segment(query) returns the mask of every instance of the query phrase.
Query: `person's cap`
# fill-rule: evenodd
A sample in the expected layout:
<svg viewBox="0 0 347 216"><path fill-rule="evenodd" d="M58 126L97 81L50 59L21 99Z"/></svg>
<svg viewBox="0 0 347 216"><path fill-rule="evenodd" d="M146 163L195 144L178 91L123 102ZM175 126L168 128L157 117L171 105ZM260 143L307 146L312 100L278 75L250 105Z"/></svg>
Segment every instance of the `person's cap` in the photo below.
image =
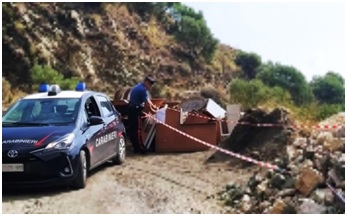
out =
<svg viewBox="0 0 347 216"><path fill-rule="evenodd" d="M145 79L147 81L151 83L152 86L155 82L154 78L150 76L146 76Z"/></svg>

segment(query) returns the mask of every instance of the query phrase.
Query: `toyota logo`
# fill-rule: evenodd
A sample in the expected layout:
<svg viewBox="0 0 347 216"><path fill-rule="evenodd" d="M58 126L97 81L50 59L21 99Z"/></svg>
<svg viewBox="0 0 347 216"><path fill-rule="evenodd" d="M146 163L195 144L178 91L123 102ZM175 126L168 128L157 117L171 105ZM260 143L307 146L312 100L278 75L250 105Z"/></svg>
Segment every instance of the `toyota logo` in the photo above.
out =
<svg viewBox="0 0 347 216"><path fill-rule="evenodd" d="M7 155L9 156L7 157L14 158L18 156L18 152L15 150L11 150L9 151L8 151Z"/></svg>

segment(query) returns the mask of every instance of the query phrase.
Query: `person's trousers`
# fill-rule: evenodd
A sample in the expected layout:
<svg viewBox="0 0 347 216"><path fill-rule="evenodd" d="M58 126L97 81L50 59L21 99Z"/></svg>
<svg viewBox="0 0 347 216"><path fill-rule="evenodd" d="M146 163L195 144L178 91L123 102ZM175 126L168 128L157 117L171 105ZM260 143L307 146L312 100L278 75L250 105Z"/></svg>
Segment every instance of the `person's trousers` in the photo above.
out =
<svg viewBox="0 0 347 216"><path fill-rule="evenodd" d="M139 153L147 151L143 143L141 130L142 122L141 116L142 108L138 108L131 106L129 106L128 111L128 127L129 125L128 132L127 132L133 147L133 151L136 153Z"/></svg>

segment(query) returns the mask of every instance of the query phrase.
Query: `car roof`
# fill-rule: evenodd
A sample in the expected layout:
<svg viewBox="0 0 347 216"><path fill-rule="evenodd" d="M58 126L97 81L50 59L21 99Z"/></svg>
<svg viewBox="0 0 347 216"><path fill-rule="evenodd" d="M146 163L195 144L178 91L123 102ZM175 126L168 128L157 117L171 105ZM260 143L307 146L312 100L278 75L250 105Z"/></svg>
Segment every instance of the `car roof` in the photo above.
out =
<svg viewBox="0 0 347 216"><path fill-rule="evenodd" d="M32 94L24 97L23 99L40 99L57 98L82 98L84 95L92 93L96 93L97 92L89 91L77 91L65 90L67 91L62 91L56 95L54 95L48 96L48 92L38 93Z"/></svg>

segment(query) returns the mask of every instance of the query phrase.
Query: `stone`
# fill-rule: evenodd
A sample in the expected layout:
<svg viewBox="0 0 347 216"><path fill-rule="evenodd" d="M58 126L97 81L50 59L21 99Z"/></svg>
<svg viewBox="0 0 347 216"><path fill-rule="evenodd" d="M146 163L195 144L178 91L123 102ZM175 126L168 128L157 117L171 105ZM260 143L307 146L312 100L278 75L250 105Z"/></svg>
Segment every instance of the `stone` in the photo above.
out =
<svg viewBox="0 0 347 216"><path fill-rule="evenodd" d="M297 147L301 147L301 148L305 147L307 143L307 139L303 137L298 137L294 140L293 145L293 146Z"/></svg>
<svg viewBox="0 0 347 216"><path fill-rule="evenodd" d="M344 181L339 177L341 176L337 174L336 169L330 169L328 173L328 177L329 176L332 181L333 179L333 181L337 188L338 187L344 187L345 185L344 186Z"/></svg>
<svg viewBox="0 0 347 216"><path fill-rule="evenodd" d="M284 184L286 180L286 178L282 175L278 173L277 173L270 179L270 183L271 187L279 189L281 189Z"/></svg>
<svg viewBox="0 0 347 216"><path fill-rule="evenodd" d="M297 212L299 214L323 214L325 212L326 208L323 206L318 204L311 199L304 198L304 199L299 200L302 202L300 206L298 207Z"/></svg>
<svg viewBox="0 0 347 216"><path fill-rule="evenodd" d="M324 150L328 150L332 152L334 152L340 149L344 146L344 140L336 138L333 138L325 140L323 144L323 148Z"/></svg>
<svg viewBox="0 0 347 216"><path fill-rule="evenodd" d="M279 197L293 196L295 194L296 190L295 188L289 188L281 190L279 193L278 192L276 196Z"/></svg>
<svg viewBox="0 0 347 216"><path fill-rule="evenodd" d="M330 189L316 189L316 190L312 192L311 198L316 202L320 204L324 204L325 201L326 191Z"/></svg>
<svg viewBox="0 0 347 216"><path fill-rule="evenodd" d="M299 155L299 151L298 153L297 148L292 145L288 145L286 148L286 153L287 151L288 158L290 161L297 157Z"/></svg>
<svg viewBox="0 0 347 216"><path fill-rule="evenodd" d="M257 194L261 194L265 192L268 188L268 180L264 180L264 181L257 185L256 190Z"/></svg>
<svg viewBox="0 0 347 216"><path fill-rule="evenodd" d="M242 211L243 212L247 213L252 209L252 205L250 196L246 194L244 194L241 200L241 205L240 207Z"/></svg>
<svg viewBox="0 0 347 216"><path fill-rule="evenodd" d="M277 199L275 202L270 208L266 209L264 213L269 214L282 214L284 211L286 207L286 205L283 201L282 199Z"/></svg>
<svg viewBox="0 0 347 216"><path fill-rule="evenodd" d="M344 138L345 136L345 126L344 125L340 127L339 127L335 133L333 135L338 138Z"/></svg>
<svg viewBox="0 0 347 216"><path fill-rule="evenodd" d="M331 132L325 131L323 131L319 133L316 140L317 140L317 144L319 145L323 145L325 142L333 139L333 136Z"/></svg>
<svg viewBox="0 0 347 216"><path fill-rule="evenodd" d="M295 182L295 188L303 194L303 195L308 196L317 186L319 184L323 182L323 176L316 170L310 167L306 167L302 169L300 174L297 178Z"/></svg>

